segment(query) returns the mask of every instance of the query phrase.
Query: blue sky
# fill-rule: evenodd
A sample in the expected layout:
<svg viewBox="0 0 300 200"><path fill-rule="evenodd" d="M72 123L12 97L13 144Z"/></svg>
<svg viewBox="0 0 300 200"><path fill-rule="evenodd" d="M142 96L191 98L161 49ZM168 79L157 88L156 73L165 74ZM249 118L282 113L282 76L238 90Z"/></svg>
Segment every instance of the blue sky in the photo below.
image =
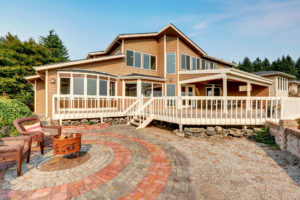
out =
<svg viewBox="0 0 300 200"><path fill-rule="evenodd" d="M149 1L121 1L63 0L28 0L24 1L4 0L1 2L0 23L0 35L4 36L7 32L18 35L23 40L32 37L37 40L41 35L46 36L50 29L54 29L63 40L69 51L71 60L85 58L88 52L105 49L118 33L129 33L152 32L157 31L171 22L181 30L210 55L230 61L241 61L245 56L249 56L252 60L258 57L268 57L271 61L283 55L289 54L295 59L300 58L300 0L294 0L251 0L247 1L239 0L225 0L220 1L214 0L207 1L185 0L173 1L163 0L157 1L153 0Z"/></svg>

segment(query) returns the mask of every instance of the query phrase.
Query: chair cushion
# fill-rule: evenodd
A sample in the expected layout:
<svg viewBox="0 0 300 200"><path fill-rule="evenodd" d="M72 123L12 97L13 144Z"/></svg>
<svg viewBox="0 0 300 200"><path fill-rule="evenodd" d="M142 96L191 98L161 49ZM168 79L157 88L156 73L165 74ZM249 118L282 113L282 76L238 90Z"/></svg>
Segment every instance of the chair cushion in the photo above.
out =
<svg viewBox="0 0 300 200"><path fill-rule="evenodd" d="M41 126L40 122L36 122L36 123L30 125L26 125L24 124L23 126L26 132L33 132L38 131L42 132L43 131Z"/></svg>

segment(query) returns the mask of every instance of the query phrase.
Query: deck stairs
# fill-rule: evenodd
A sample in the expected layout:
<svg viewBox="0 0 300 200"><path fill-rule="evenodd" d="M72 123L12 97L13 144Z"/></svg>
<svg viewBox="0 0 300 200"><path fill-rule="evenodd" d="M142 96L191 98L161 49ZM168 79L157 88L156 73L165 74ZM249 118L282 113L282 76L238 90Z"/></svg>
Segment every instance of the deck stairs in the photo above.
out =
<svg viewBox="0 0 300 200"><path fill-rule="evenodd" d="M154 119L154 118L151 114L151 116L146 117L148 118L144 118L137 116L133 117L128 124L129 125L131 125L137 127L136 129L139 129L147 127Z"/></svg>

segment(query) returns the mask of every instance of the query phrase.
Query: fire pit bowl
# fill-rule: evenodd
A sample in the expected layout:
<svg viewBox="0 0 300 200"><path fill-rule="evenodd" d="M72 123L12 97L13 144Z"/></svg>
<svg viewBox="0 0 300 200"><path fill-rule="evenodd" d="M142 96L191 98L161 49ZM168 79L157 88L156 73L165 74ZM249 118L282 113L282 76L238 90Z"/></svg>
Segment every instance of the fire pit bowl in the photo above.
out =
<svg viewBox="0 0 300 200"><path fill-rule="evenodd" d="M81 148L81 134L77 133L78 134L70 134L70 136L63 139L58 135L53 137L53 156L56 155L60 155L69 154L77 152L77 158L78 156L78 152Z"/></svg>

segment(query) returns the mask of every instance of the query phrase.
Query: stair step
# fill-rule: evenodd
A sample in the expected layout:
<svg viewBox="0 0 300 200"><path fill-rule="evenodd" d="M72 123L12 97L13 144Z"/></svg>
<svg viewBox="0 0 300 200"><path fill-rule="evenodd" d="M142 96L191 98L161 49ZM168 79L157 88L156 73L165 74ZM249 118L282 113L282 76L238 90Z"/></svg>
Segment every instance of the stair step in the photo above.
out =
<svg viewBox="0 0 300 200"><path fill-rule="evenodd" d="M141 124L140 123L135 121L130 121L130 124L137 127Z"/></svg>

